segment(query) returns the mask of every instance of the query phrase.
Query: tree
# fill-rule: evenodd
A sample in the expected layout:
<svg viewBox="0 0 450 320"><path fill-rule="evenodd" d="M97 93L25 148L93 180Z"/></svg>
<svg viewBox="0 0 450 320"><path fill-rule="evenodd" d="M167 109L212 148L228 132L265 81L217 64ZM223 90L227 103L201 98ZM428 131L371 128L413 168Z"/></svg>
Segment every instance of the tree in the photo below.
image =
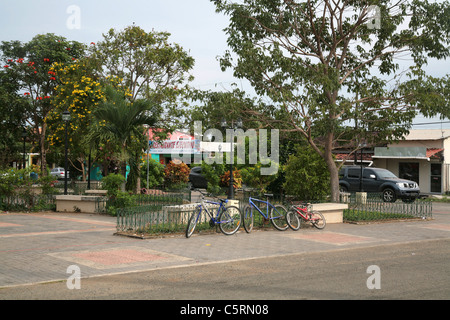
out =
<svg viewBox="0 0 450 320"><path fill-rule="evenodd" d="M18 110L23 110L27 107L26 98L25 98L17 93L18 89L17 82L13 79L11 79L10 74L7 70L0 70L0 150L2 150L0 157L0 168L8 166L10 162L19 160L22 160L21 152L23 152L23 146L17 142L23 140L22 134L23 130L18 128L25 128L25 114L22 112L18 112Z"/></svg>
<svg viewBox="0 0 450 320"><path fill-rule="evenodd" d="M143 125L153 126L157 123L158 119L157 107L155 103L149 100L138 99L132 103L126 97L125 93L117 90L108 85L105 92L105 99L94 112L96 121L96 125L92 126L88 139L91 143L96 142L101 142L108 143L108 141L112 141L119 146L121 166L121 173L126 178L126 165L131 156L141 152L145 147L147 142L143 134L144 130ZM139 171L136 175L139 176Z"/></svg>
<svg viewBox="0 0 450 320"><path fill-rule="evenodd" d="M40 154L40 161L41 171L46 175L46 156L48 147L46 142L47 128L46 124L44 120L52 109L51 98L57 85L56 79L53 74L49 73L53 63L70 63L82 56L84 53L84 45L75 41L69 41L63 37L48 33L48 34L35 36L32 40L26 43L22 43L19 41L2 42L0 46L0 50L2 54L1 58L4 64L3 68L9 73L10 78L16 82L17 88L17 94L27 97L27 108L15 110L18 113L23 114L26 121L33 130L31 130L31 137L38 146L38 150Z"/></svg>
<svg viewBox="0 0 450 320"><path fill-rule="evenodd" d="M344 146L352 149L350 156L364 143L368 144L397 139L407 132L418 111L426 116L450 115L448 86L450 82L449 76L438 78L426 74L422 68L430 58L443 59L449 57L450 9L448 1L441 3L430 3L426 1L356 1L312 0L303 1L283 0L244 0L237 3L225 0L214 1L217 11L230 16L230 24L225 30L228 36L228 44L231 49L220 60L222 69L233 68L235 77L248 79L258 95L269 97L284 114L284 129L299 133L324 160L330 174L330 190L333 201L339 201L339 166L333 159L333 150ZM410 67L402 72L398 59L410 55ZM375 8L376 16L370 13ZM373 23L374 18L382 23Z"/></svg>
<svg viewBox="0 0 450 320"><path fill-rule="evenodd" d="M103 86L93 75L93 71L90 67L87 59L82 59L70 64L62 64L55 62L49 72L56 77L58 84L55 88L51 103L53 108L48 114L45 120L49 130L47 139L51 147L64 146L65 136L65 124L62 118L62 114L65 110L69 111L71 115L71 119L68 125L69 148L72 160L72 166L82 173L83 182L86 178L85 173L85 162L92 148L87 142L86 138L91 124L93 120L93 114L98 107L100 103L104 98Z"/></svg>
<svg viewBox="0 0 450 320"><path fill-rule="evenodd" d="M111 29L104 36L104 40L90 47L91 56L97 65L104 78L113 76L121 79L123 87L128 89L131 95L129 99L132 103L138 99L151 99L159 105L159 113L165 117L162 124L171 129L178 124L183 115L183 98L187 91L185 83L194 79L187 73L194 67L194 59L177 44L168 43L170 33L153 31L147 32L141 28L133 25L119 31Z"/></svg>

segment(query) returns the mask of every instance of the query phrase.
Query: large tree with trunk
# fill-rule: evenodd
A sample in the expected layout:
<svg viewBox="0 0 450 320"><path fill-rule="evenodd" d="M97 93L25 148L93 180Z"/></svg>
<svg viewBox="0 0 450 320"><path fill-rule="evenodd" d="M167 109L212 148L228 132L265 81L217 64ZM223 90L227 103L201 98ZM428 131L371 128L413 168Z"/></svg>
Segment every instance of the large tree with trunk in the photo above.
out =
<svg viewBox="0 0 450 320"><path fill-rule="evenodd" d="M27 99L20 104L14 104L18 107L13 112L22 115L29 128L29 138L35 144L40 155L40 164L42 173L46 174L47 162L46 157L48 149L47 136L47 126L45 119L53 109L52 100L55 89L58 84L57 80L51 69L54 63L65 63L70 64L84 55L85 46L79 42L73 41L69 41L63 37L50 33L37 35L28 42L24 43L17 41L3 41L0 45L0 59L4 65L3 66L4 71L15 85L16 94Z"/></svg>
<svg viewBox="0 0 450 320"><path fill-rule="evenodd" d="M396 1L286 0L219 0L214 2L218 11L230 16L230 23L226 30L229 49L220 59L222 69L233 68L235 77L248 79L258 94L271 100L284 114L285 130L297 131L324 160L330 173L331 196L333 201L339 201L339 166L333 159L333 150L344 147L351 148L350 157L361 145L397 139L407 132L415 116L420 113L426 116L449 116L449 76L438 78L423 71L429 59L444 59L449 56L450 8L448 1L436 3L425 1ZM403 65L405 57L408 63Z"/></svg>

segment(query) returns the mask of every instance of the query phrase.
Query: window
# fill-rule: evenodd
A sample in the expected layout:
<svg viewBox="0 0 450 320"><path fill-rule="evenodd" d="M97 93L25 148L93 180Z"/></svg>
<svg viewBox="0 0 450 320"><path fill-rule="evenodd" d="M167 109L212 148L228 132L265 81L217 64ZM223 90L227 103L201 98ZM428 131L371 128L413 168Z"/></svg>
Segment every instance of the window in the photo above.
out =
<svg viewBox="0 0 450 320"><path fill-rule="evenodd" d="M419 182L419 163L414 163L406 162L404 163L399 163L399 178L415 181L416 183L420 185Z"/></svg>
<svg viewBox="0 0 450 320"><path fill-rule="evenodd" d="M359 180L360 176L361 169L348 169L348 178L358 178Z"/></svg>

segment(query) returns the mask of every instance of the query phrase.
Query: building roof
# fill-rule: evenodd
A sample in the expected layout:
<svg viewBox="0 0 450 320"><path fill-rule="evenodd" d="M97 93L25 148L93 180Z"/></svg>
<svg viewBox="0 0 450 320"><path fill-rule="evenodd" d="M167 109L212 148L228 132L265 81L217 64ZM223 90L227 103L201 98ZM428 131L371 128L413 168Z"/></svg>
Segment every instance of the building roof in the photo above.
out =
<svg viewBox="0 0 450 320"><path fill-rule="evenodd" d="M419 130L410 130L409 134L404 138L407 140L436 140L445 139L450 137L450 129L421 129Z"/></svg>

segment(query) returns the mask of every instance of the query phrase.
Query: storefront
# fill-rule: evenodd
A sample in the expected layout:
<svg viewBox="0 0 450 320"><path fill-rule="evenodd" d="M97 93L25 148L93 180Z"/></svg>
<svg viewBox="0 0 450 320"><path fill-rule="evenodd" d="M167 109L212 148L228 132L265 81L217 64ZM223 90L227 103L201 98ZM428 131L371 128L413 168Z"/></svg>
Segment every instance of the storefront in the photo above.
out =
<svg viewBox="0 0 450 320"><path fill-rule="evenodd" d="M443 167L443 148L409 147L391 147L387 148L375 148L373 158L374 166L386 168L398 176L398 177L414 181L418 183L423 193L433 193L440 194L446 191L443 181L445 177Z"/></svg>

